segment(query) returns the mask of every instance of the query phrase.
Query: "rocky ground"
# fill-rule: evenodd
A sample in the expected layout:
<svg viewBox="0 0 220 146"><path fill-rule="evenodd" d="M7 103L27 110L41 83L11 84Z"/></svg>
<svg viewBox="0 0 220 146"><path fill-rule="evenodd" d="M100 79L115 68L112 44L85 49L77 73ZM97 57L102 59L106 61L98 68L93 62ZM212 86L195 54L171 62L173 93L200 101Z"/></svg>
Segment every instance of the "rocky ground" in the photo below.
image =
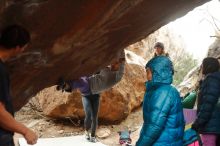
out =
<svg viewBox="0 0 220 146"><path fill-rule="evenodd" d="M37 133L40 138L62 137L66 136L81 135L84 133L83 127L82 125L83 121L75 121L69 118L58 120L52 119L44 116L41 111L37 110L35 107L30 104L25 105L20 111L16 113L15 118L19 121L23 123L27 126L32 129ZM137 139L139 134L139 130L142 124L142 112L141 108L140 108L131 113L124 121L117 125L104 125L104 123L100 123L97 132L98 140L105 144L109 146L115 146L119 145L118 143L119 137L117 132L121 130L123 130L128 129L132 131L131 135L133 142L132 141L133 145L135 143ZM15 135L16 139L22 136L18 135Z"/></svg>

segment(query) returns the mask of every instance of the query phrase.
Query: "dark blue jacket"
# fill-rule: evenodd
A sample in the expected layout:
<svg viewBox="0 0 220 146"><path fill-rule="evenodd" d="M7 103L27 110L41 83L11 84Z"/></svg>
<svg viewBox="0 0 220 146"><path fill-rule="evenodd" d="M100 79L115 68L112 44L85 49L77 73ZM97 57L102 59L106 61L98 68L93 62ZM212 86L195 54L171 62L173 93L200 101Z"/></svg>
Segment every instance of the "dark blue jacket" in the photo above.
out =
<svg viewBox="0 0 220 146"><path fill-rule="evenodd" d="M143 126L141 130L140 136L135 146L182 146L182 140L184 132L184 122L183 111L180 96L178 91L171 85L172 81L172 64L168 57L163 56L159 56L152 59L147 63L146 68L149 67L151 70L153 75L151 81L146 82L146 92L144 97L143 108L143 117L144 121Z"/></svg>
<svg viewBox="0 0 220 146"><path fill-rule="evenodd" d="M10 84L8 71L7 71L4 63L0 60L0 102L2 102L5 106L6 111L8 111L13 117L14 113L12 103L12 101L10 95ZM0 146L4 146L8 144L7 143L11 142L13 139L14 132L13 132L6 130L2 127L0 127ZM2 118L1 116L0 118Z"/></svg>
<svg viewBox="0 0 220 146"><path fill-rule="evenodd" d="M196 121L193 123L197 126L199 133L201 133L220 134L220 72L213 72L215 73L208 74L205 78L200 84L200 87L198 96L197 117Z"/></svg>

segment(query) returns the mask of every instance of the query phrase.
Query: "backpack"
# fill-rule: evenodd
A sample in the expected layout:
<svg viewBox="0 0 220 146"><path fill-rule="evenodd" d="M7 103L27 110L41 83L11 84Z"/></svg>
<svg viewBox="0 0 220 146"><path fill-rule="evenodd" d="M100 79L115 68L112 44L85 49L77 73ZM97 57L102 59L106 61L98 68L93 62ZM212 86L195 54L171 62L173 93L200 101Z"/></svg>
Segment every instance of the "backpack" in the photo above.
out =
<svg viewBox="0 0 220 146"><path fill-rule="evenodd" d="M202 142L199 134L194 130L190 128L190 129L185 130L183 140L183 146L190 146L188 145L192 144L196 146L202 146Z"/></svg>
<svg viewBox="0 0 220 146"><path fill-rule="evenodd" d="M119 136L119 144L125 146L131 146L131 145L132 139L131 141L130 135L131 131L129 130L130 131L126 130L123 130L125 131L120 131L118 132Z"/></svg>
<svg viewBox="0 0 220 146"><path fill-rule="evenodd" d="M182 102L183 108L192 109L193 109L196 99L197 95L196 91L193 91L188 93L183 97Z"/></svg>

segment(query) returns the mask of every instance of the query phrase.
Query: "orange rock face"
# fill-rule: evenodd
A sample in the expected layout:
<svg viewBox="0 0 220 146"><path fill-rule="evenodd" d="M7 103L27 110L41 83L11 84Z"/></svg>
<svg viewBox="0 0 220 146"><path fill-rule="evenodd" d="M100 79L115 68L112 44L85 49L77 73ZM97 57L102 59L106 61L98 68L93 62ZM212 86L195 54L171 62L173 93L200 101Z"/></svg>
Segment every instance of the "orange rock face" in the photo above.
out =
<svg viewBox="0 0 220 146"><path fill-rule="evenodd" d="M163 25L185 14L197 6L210 0L197 1L199 0L187 0L183 1L171 0L98 0L95 1L89 0L78 1L74 0L36 0L32 1L22 0L0 0L0 29L8 24L19 23L31 31L32 41L29 46L29 50L9 62L12 82L11 84L13 92L15 109L21 108L28 100L31 97L44 88L54 85L60 76L67 78L76 78L82 75L87 75L98 70L108 64L114 57L118 51L135 42L145 37Z"/></svg>

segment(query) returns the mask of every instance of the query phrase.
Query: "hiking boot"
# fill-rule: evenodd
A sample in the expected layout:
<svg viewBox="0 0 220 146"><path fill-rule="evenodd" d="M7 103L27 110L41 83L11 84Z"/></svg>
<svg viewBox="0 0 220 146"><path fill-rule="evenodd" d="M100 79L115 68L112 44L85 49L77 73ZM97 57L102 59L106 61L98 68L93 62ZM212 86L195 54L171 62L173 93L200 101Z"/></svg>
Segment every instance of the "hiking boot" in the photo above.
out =
<svg viewBox="0 0 220 146"><path fill-rule="evenodd" d="M96 143L97 141L96 137L91 137L90 140L90 142Z"/></svg>
<svg viewBox="0 0 220 146"><path fill-rule="evenodd" d="M85 136L86 140L90 141L90 133L87 131L85 131Z"/></svg>

